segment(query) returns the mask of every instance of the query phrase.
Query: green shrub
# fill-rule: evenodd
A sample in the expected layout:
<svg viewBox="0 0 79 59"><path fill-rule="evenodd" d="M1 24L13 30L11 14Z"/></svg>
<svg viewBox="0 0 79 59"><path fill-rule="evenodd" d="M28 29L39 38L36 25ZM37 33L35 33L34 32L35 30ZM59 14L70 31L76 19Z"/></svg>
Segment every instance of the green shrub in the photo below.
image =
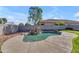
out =
<svg viewBox="0 0 79 59"><path fill-rule="evenodd" d="M0 20L0 24L2 24L2 20Z"/></svg>
<svg viewBox="0 0 79 59"><path fill-rule="evenodd" d="M7 23L7 19L5 18L0 18L0 24L4 24Z"/></svg>
<svg viewBox="0 0 79 59"><path fill-rule="evenodd" d="M55 25L62 26L66 24L63 22L56 22Z"/></svg>

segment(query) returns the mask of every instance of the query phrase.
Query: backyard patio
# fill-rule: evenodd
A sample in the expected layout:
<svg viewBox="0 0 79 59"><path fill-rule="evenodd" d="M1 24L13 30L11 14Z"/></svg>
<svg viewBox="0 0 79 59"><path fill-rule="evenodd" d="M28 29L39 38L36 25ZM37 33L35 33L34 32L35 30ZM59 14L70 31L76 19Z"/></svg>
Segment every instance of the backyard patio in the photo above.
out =
<svg viewBox="0 0 79 59"><path fill-rule="evenodd" d="M30 53L71 53L73 45L72 47L72 39L76 37L78 35L72 34L74 33L69 33L63 32L62 35L49 36L49 37L44 40L40 41L32 42L24 42L23 39L24 35L19 35L10 39L9 39L5 42L4 43L1 48L1 51L4 53L27 53L25 52Z"/></svg>
<svg viewBox="0 0 79 59"><path fill-rule="evenodd" d="M18 19L18 21L16 21L16 16L14 20L13 19L11 23L9 20L10 19L4 18L0 18L0 52L7 53L27 53L25 52L30 53L64 53L79 52L79 21L76 21L72 19L73 20L59 19L49 19L49 17L47 16L48 18L44 18L42 17L46 14L43 15L43 12L45 12L41 7L31 6L28 10L26 9L28 13L24 14L28 16L26 18L28 19L24 19L24 22L22 18L22 20ZM22 17L21 15L19 18ZM23 22L20 22L21 21Z"/></svg>

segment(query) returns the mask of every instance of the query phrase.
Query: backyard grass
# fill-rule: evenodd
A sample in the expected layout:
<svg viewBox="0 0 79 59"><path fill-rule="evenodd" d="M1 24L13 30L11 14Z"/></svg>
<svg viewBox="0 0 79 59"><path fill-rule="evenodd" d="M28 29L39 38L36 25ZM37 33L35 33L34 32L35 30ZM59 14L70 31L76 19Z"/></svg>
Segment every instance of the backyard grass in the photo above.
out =
<svg viewBox="0 0 79 59"><path fill-rule="evenodd" d="M79 31L68 30L64 30L62 31L73 33L77 35L77 37L73 39L73 42L72 40L73 44L72 53L79 53Z"/></svg>

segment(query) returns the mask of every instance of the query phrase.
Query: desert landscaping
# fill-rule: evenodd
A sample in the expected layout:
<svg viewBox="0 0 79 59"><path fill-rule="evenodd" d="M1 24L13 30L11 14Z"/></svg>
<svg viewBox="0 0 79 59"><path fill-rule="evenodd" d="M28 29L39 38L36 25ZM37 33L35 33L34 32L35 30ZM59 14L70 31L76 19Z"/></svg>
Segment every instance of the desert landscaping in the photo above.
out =
<svg viewBox="0 0 79 59"><path fill-rule="evenodd" d="M43 20L42 14L43 12L42 8L38 7L33 7L33 6L29 8L28 13L28 22L24 23L26 24L21 23L17 24L13 23L9 23L7 18L0 18L0 52L3 53L78 53L79 51L79 21L70 20L62 19L47 19Z"/></svg>

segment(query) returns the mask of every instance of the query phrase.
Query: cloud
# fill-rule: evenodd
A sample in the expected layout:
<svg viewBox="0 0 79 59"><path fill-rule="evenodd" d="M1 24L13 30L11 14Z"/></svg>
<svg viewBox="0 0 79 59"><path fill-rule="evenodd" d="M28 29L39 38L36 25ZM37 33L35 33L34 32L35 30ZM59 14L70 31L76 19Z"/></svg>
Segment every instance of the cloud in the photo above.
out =
<svg viewBox="0 0 79 59"><path fill-rule="evenodd" d="M26 23L27 21L27 14L22 13L18 12L16 12L12 11L5 7L0 7L0 17L2 17L7 18L8 22L13 22L18 24L19 23Z"/></svg>
<svg viewBox="0 0 79 59"><path fill-rule="evenodd" d="M53 17L53 19L61 19L58 17Z"/></svg>
<svg viewBox="0 0 79 59"><path fill-rule="evenodd" d="M59 17L56 16L52 18L55 19L63 19L63 16L57 16Z"/></svg>
<svg viewBox="0 0 79 59"><path fill-rule="evenodd" d="M75 17L79 17L79 11L74 14Z"/></svg>
<svg viewBox="0 0 79 59"><path fill-rule="evenodd" d="M79 21L79 11L77 12L75 12L73 17L77 20L75 21Z"/></svg>
<svg viewBox="0 0 79 59"><path fill-rule="evenodd" d="M54 17L53 19L60 19L58 17Z"/></svg>

